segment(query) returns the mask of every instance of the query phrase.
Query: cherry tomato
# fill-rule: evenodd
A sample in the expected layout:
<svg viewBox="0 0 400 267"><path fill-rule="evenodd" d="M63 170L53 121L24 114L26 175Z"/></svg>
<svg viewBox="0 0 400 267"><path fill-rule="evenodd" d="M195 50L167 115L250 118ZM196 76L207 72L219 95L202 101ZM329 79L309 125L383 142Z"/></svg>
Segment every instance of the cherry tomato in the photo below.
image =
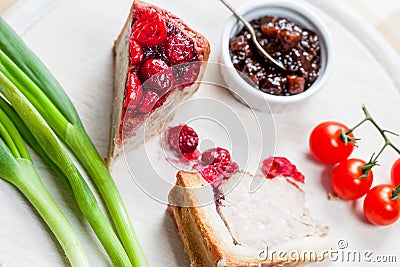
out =
<svg viewBox="0 0 400 267"><path fill-rule="evenodd" d="M391 180L393 185L396 186L400 185L400 159L399 159L392 165L391 174Z"/></svg>
<svg viewBox="0 0 400 267"><path fill-rule="evenodd" d="M354 200L359 198L366 194L369 190L372 184L373 178L373 174L371 170L368 172L368 176L364 178L359 178L363 175L362 171L362 167L367 163L360 159L349 159L339 163L333 170L332 179L332 186L337 195L343 199L348 200Z"/></svg>
<svg viewBox="0 0 400 267"><path fill-rule="evenodd" d="M334 164L347 159L352 152L354 148L353 144L348 142L347 144L341 140L340 135L342 131L346 132L350 129L343 124L338 122L328 121L329 122L324 122L316 126L311 133L309 141L309 145L311 154L318 160L324 163ZM350 133L349 136L354 137L352 133Z"/></svg>
<svg viewBox="0 0 400 267"><path fill-rule="evenodd" d="M382 184L373 188L368 192L366 197L364 201L364 213L366 217L371 223L376 225L383 226L389 225L395 222L399 219L400 215L400 200L392 200L392 191L394 190L394 186L389 184Z"/></svg>

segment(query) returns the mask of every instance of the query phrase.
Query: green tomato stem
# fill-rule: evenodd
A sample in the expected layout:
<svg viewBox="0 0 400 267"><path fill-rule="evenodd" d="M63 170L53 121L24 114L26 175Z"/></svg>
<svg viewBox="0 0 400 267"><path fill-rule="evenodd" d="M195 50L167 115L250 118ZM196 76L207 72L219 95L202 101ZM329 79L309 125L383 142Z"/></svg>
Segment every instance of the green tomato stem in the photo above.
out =
<svg viewBox="0 0 400 267"><path fill-rule="evenodd" d="M360 126L365 123L365 122L369 120L370 119L365 118L364 119L348 131L347 130L346 135L353 132L355 130Z"/></svg>
<svg viewBox="0 0 400 267"><path fill-rule="evenodd" d="M400 155L400 149L395 146L390 140L386 134L387 133L399 136L398 134L391 131L385 130L381 128L378 124L373 118L367 109L365 105L362 105L362 109L365 116L365 118L360 122L344 134L346 137L356 129L367 121L371 122L378 131L384 140L384 144L380 151L375 155L374 153L371 158L367 164L363 166L363 175L359 178L364 178L368 176L368 172L375 166L378 165L378 159L387 147L391 147L394 150ZM392 193L392 199L399 199L400 189L400 184Z"/></svg>
<svg viewBox="0 0 400 267"><path fill-rule="evenodd" d="M392 196L392 200L399 200L400 198L400 185L396 187L394 191L393 189Z"/></svg>

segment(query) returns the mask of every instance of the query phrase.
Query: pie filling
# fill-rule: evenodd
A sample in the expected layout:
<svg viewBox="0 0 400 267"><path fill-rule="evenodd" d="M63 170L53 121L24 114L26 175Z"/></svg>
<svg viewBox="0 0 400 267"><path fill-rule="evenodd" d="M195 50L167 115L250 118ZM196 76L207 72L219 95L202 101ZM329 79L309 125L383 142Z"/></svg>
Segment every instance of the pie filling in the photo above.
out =
<svg viewBox="0 0 400 267"><path fill-rule="evenodd" d="M186 88L192 86L198 78L200 71L202 58L201 51L201 43L192 32L188 31L186 26L182 21L166 11L159 8L139 1L135 6L129 39L129 64L126 79L125 91L117 144L121 145L123 138L127 139L136 135L136 130L151 114L165 103L172 94L178 91L182 91Z"/></svg>

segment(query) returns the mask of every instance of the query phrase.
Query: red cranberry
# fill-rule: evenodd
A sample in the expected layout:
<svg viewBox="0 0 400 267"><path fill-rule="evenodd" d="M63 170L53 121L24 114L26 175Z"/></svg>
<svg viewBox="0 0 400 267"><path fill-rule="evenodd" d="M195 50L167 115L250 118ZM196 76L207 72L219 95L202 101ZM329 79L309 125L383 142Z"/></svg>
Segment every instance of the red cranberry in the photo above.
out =
<svg viewBox="0 0 400 267"><path fill-rule="evenodd" d="M130 48L129 46L131 64L136 64L140 63L143 59L144 58L143 51L141 46L138 42L131 38L129 41L130 41Z"/></svg>
<svg viewBox="0 0 400 267"><path fill-rule="evenodd" d="M147 91L144 96L143 100L137 109L139 112L144 113L149 113L153 108L159 99L159 98L158 94L152 91Z"/></svg>
<svg viewBox="0 0 400 267"><path fill-rule="evenodd" d="M139 19L135 21L132 27L132 31L131 36L141 44L145 46L154 46L162 43L166 40L167 36L167 31L165 22L163 18L155 12L149 13L147 12L142 14L142 15Z"/></svg>
<svg viewBox="0 0 400 267"><path fill-rule="evenodd" d="M216 148L209 149L204 152L203 153L201 157L201 163L204 165L208 165L223 162L229 162L231 161L231 157L229 151L223 148L218 147Z"/></svg>
<svg viewBox="0 0 400 267"><path fill-rule="evenodd" d="M201 154L197 149L191 153L183 153L183 157L188 160L191 161L197 161L201 155Z"/></svg>
<svg viewBox="0 0 400 267"><path fill-rule="evenodd" d="M179 147L179 134L182 127L183 126L179 125L168 129L167 134L167 140L166 140L170 150L174 152L177 156L181 156L181 153Z"/></svg>
<svg viewBox="0 0 400 267"><path fill-rule="evenodd" d="M235 162L220 162L213 165L216 166L219 173L221 173L224 177L224 179L227 179L231 177L231 176L239 171L239 167L237 163Z"/></svg>
<svg viewBox="0 0 400 267"><path fill-rule="evenodd" d="M146 6L146 7L135 8L134 13L134 17L137 18L142 17L143 15L157 12L157 11L154 7L150 6Z"/></svg>
<svg viewBox="0 0 400 267"><path fill-rule="evenodd" d="M143 93L142 86L138 76L135 72L131 71L128 74L126 86L126 92L124 104L124 108L127 109L129 106L129 109L136 109L143 97Z"/></svg>
<svg viewBox="0 0 400 267"><path fill-rule="evenodd" d="M192 43L187 37L182 34L176 34L169 37L168 36L165 46L165 53L167 58L172 65L176 65L181 63L185 63L191 61L194 57L194 47Z"/></svg>
<svg viewBox="0 0 400 267"><path fill-rule="evenodd" d="M163 60L159 59L147 59L143 64L140 70L140 74L142 81L146 81L150 79L147 85L150 89L155 91L160 94L162 94L169 90L172 86L173 80L173 75L171 70L167 64Z"/></svg>
<svg viewBox="0 0 400 267"><path fill-rule="evenodd" d="M199 62L189 62L191 63L182 64L173 67L174 72L175 86L180 85L184 86L184 87L193 85L195 81L196 81L200 72L201 63Z"/></svg>
<svg viewBox="0 0 400 267"><path fill-rule="evenodd" d="M222 181L224 178L224 176L219 172L217 167L213 165L203 166L196 164L194 165L193 165L192 169L197 171L206 181L215 187L221 185Z"/></svg>
<svg viewBox="0 0 400 267"><path fill-rule="evenodd" d="M172 150L179 156L182 154L188 154L193 153L196 149L198 145L198 136L196 132L190 127L186 125L180 125L169 129L168 134L168 142L171 150Z"/></svg>
<svg viewBox="0 0 400 267"><path fill-rule="evenodd" d="M154 75L162 71L170 69L169 68L169 67L166 63L166 62L161 59L147 59L143 64L140 70L140 75L142 80L145 81Z"/></svg>
<svg viewBox="0 0 400 267"><path fill-rule="evenodd" d="M163 105L167 100L170 95L170 93L173 91L168 91L168 92L160 96L160 98L156 103L153 108L153 110L155 110Z"/></svg>
<svg viewBox="0 0 400 267"><path fill-rule="evenodd" d="M184 153L192 153L197 148L198 144L198 136L196 132L190 127L186 125L184 125L181 130L179 136L179 146L180 150Z"/></svg>
<svg viewBox="0 0 400 267"><path fill-rule="evenodd" d="M194 83L197 79L200 72L200 63L193 63L191 64L190 64L187 70L184 74L182 78L182 84L185 86L190 86L194 84Z"/></svg>
<svg viewBox="0 0 400 267"><path fill-rule="evenodd" d="M266 177L270 179L274 178L279 175L290 177L299 182L304 182L304 176L297 170L296 166L292 164L289 160L283 157L271 157L263 161L262 171L266 176Z"/></svg>

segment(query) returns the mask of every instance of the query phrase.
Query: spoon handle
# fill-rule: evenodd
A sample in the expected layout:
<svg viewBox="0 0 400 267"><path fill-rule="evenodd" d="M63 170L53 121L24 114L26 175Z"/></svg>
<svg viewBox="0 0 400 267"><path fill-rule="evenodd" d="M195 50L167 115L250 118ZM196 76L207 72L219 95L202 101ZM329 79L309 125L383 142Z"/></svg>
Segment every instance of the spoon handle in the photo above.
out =
<svg viewBox="0 0 400 267"><path fill-rule="evenodd" d="M220 0L234 15L237 18L241 21L250 32L252 36L256 34L255 33L254 29L249 22L232 7L230 3L225 0Z"/></svg>
<svg viewBox="0 0 400 267"><path fill-rule="evenodd" d="M266 58L282 69L286 70L282 63L276 60L268 53L267 53L258 41L256 33L254 29L250 23L232 7L230 3L225 0L220 0L234 15L234 16L240 20L249 31L252 37L253 41L253 42L256 46L258 51Z"/></svg>

